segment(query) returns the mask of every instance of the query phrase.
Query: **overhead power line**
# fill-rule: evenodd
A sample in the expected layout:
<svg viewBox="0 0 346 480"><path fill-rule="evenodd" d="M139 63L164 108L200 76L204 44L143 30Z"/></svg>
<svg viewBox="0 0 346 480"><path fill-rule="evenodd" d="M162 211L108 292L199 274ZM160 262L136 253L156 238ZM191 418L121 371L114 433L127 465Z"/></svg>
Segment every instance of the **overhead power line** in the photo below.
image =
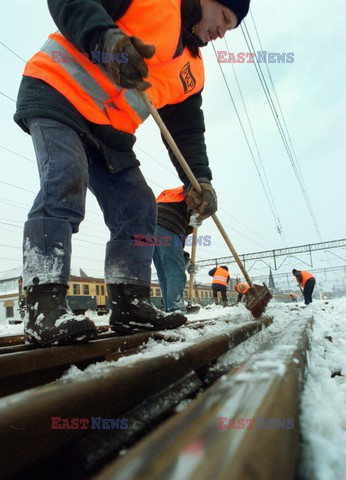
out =
<svg viewBox="0 0 346 480"><path fill-rule="evenodd" d="M16 100L7 95L1 91L0 90L0 94L7 98L16 103Z"/></svg>
<svg viewBox="0 0 346 480"><path fill-rule="evenodd" d="M262 186L264 192L270 209L273 216L277 231L281 236L282 232L281 227L278 221L271 201L262 177L261 173L259 169L245 129L236 105L227 80L222 67L221 63L219 61L219 67L229 95L239 122L242 131L252 159L254 164ZM214 52L217 59L217 53L214 45L212 42L212 47Z"/></svg>
<svg viewBox="0 0 346 480"><path fill-rule="evenodd" d="M24 62L25 64L26 62L26 60L25 60L20 56L16 53L3 42L1 40L0 43L2 45L13 54L18 58Z"/></svg>
<svg viewBox="0 0 346 480"><path fill-rule="evenodd" d="M263 172L264 181L263 183L261 179L262 186L266 194L268 202L270 206L273 215L276 222L278 232L281 236L284 245L286 245L285 239L282 228L280 219L275 203L268 179L264 165L262 159L257 141L248 112L244 97L242 91L234 65L231 63L232 68L233 72L238 88L247 120L255 147L256 148L257 156ZM225 40L227 51L229 51L228 44L225 37ZM256 163L256 170L259 171Z"/></svg>
<svg viewBox="0 0 346 480"><path fill-rule="evenodd" d="M306 205L316 231L319 240L322 241L322 236L313 209L303 178L299 165L295 160L285 133L281 124L281 122L270 92L259 62L255 54L253 64L261 84L271 110L281 138L288 156L302 194L304 201ZM245 21L245 19L241 25L241 30L250 53L255 51L255 49Z"/></svg>

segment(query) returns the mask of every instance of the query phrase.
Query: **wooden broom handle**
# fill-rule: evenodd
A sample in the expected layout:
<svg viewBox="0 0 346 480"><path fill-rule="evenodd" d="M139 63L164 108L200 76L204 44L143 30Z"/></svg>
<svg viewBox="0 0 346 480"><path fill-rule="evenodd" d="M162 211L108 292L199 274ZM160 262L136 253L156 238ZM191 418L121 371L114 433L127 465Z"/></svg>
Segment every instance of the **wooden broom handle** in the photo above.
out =
<svg viewBox="0 0 346 480"><path fill-rule="evenodd" d="M191 257L190 262L191 260L191 265L195 264L196 255L197 241L197 231L198 231L197 227L193 227L192 237L193 241L192 244ZM188 298L189 304L192 304L193 290L194 273L190 273L189 286L189 293Z"/></svg>
<svg viewBox="0 0 346 480"><path fill-rule="evenodd" d="M197 180L171 135L155 107L154 107L145 91L140 91L138 92L150 113L159 127L163 135L174 154L188 178L192 186L198 193L202 193L202 190ZM251 288L253 285L248 274L235 249L216 214L214 212L211 216L230 250L244 277Z"/></svg>

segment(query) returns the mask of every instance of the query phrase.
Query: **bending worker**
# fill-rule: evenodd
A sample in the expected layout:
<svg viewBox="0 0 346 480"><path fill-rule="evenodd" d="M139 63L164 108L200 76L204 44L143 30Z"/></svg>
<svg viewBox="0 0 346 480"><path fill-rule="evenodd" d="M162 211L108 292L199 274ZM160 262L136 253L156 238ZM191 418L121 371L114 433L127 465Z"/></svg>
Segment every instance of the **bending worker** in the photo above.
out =
<svg viewBox="0 0 346 480"><path fill-rule="evenodd" d="M111 329L120 334L127 334L139 329L153 330L176 327L186 322L186 317L178 312L167 315L155 309L150 300L152 246L135 247L135 235L153 236L156 228L156 200L139 169L140 164L133 150L136 129L150 115L138 92L146 90L201 186L201 195L194 190L170 150L170 156L195 211L206 216L213 214L217 208L204 137L205 126L201 107L204 82L204 67L199 48L238 26L248 12L249 0L132 0L48 0L49 11L58 29L26 64L18 96L15 120L32 138L39 168L40 188L24 226L24 252L23 279L27 294L27 316L24 328L29 339L45 345L85 341L96 336L96 327L87 317L71 315L65 303L70 276L72 234L77 233L85 213L85 199L88 186L97 199L110 234L105 256L105 279L112 309L110 320Z"/></svg>
<svg viewBox="0 0 346 480"><path fill-rule="evenodd" d="M238 282L235 287L236 292L237 290L238 295L237 300L237 304L238 304L242 301L243 297L247 292L249 289L249 287L247 283L243 282Z"/></svg>
<svg viewBox="0 0 346 480"><path fill-rule="evenodd" d="M220 266L220 267L216 267L208 272L209 275L213 277L212 284L213 297L215 304L218 304L218 293L220 291L223 303L223 307L228 307L227 294L227 286L229 282L230 278L228 271L228 266Z"/></svg>
<svg viewBox="0 0 346 480"><path fill-rule="evenodd" d="M301 271L294 269L293 268L292 272L295 277L297 282L301 288L303 293L305 306L311 303L312 303L312 295L315 285L315 278L310 272L306 271Z"/></svg>

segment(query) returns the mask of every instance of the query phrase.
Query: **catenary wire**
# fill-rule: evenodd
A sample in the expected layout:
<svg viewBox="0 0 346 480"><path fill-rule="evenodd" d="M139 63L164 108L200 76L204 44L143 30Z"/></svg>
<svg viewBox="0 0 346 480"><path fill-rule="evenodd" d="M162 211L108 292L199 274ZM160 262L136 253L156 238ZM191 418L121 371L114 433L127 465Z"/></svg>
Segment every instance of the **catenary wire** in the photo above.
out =
<svg viewBox="0 0 346 480"><path fill-rule="evenodd" d="M266 97L271 110L281 138L288 156L302 194L303 198L308 210L317 234L320 241L322 241L322 237L312 206L308 193L305 187L304 182L294 159L279 117L264 76L256 55L254 55L254 61L252 62L255 68ZM255 51L252 40L247 28L245 20L240 26L247 46L250 53Z"/></svg>
<svg viewBox="0 0 346 480"><path fill-rule="evenodd" d="M269 207L273 216L277 231L280 236L281 230L277 223L277 219L266 188L264 184L262 176L260 172L253 152L246 132L243 123L241 119L236 105L228 83L222 67L219 61L219 67L232 103L242 131L252 159L259 177L263 189L268 202ZM213 49L217 59L217 53L214 44L211 45Z"/></svg>

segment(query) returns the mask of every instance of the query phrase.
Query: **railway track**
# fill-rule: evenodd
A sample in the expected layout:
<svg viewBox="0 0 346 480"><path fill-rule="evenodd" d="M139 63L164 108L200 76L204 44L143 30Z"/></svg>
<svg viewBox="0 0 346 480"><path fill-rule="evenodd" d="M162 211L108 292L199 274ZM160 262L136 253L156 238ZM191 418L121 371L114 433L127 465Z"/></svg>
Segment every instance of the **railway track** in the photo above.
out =
<svg viewBox="0 0 346 480"><path fill-rule="evenodd" d="M92 477L106 479L191 479L230 478L225 472L232 470L241 445L251 457L257 441L260 445L269 432L217 428L217 417L238 416L248 419L260 417L292 418L297 422L297 403L302 383L308 348L308 333L311 321L301 325L300 333L294 341L290 339L291 349L283 348L273 362L264 361L263 356L277 345L278 339L250 358L249 362L226 374L220 369L218 374L209 375L219 358L272 323L272 318L268 317L234 326L234 317L229 321L211 320L192 323L186 327L169 332L147 332L125 337L104 333L88 344L61 347L37 348L33 345L12 343L0 348L0 432L2 448L0 470L4 478L56 478L83 479ZM286 439L285 448L289 456L297 446L299 430L297 426L291 431L281 432L275 441L279 446L281 437ZM176 408L183 400L191 402L190 406L181 413L174 413ZM285 398L286 410L277 410L275 400L281 396ZM250 475L231 478L292 478L288 476L256 477ZM220 321L219 332L211 334L209 327ZM158 344L163 354L152 353L150 346ZM184 477L177 471L186 463ZM59 426L72 427L71 419L77 419L73 424L74 428L51 428ZM211 461L209 467L201 461L202 457ZM192 458L197 471L190 470ZM129 453L121 459L124 449L129 449ZM214 466L219 475L210 474ZM244 474L240 463L236 469ZM292 471L293 456L288 471ZM261 370L262 375L253 375ZM216 467L221 462L222 469Z"/></svg>

